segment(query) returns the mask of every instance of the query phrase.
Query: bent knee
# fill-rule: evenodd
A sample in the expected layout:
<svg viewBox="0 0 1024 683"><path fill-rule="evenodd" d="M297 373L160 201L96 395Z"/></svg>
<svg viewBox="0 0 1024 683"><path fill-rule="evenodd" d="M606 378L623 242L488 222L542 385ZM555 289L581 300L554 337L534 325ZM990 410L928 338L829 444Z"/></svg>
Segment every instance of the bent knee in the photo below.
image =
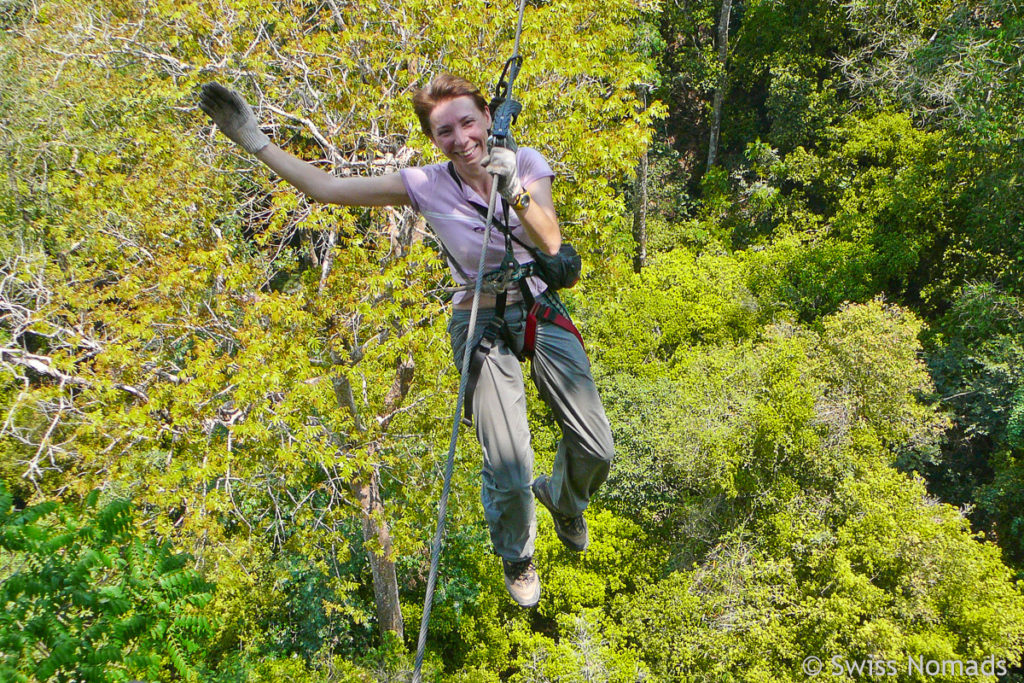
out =
<svg viewBox="0 0 1024 683"><path fill-rule="evenodd" d="M614 458L614 443L610 428L604 427L598 430L587 439L580 450L587 457L607 463L611 463Z"/></svg>
<svg viewBox="0 0 1024 683"><path fill-rule="evenodd" d="M599 460L610 464L614 458L614 446L610 439L607 445L594 452L592 457Z"/></svg>
<svg viewBox="0 0 1024 683"><path fill-rule="evenodd" d="M533 496L531 487L533 480L532 471L519 468L514 469L484 470L483 484L488 491L495 495L504 497L526 495Z"/></svg>

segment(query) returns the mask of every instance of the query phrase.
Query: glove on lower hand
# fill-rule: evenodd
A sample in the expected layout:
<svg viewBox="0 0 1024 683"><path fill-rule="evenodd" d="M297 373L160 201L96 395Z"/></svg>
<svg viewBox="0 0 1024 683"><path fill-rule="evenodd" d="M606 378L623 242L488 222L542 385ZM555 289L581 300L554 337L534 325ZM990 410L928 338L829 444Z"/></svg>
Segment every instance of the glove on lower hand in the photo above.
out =
<svg viewBox="0 0 1024 683"><path fill-rule="evenodd" d="M518 172L515 152L509 149L495 146L481 162L488 172L497 177L499 195L510 202L518 195L522 193L524 189L519 177Z"/></svg>
<svg viewBox="0 0 1024 683"><path fill-rule="evenodd" d="M260 130L254 114L248 103L236 92L214 82L203 85L199 106L225 135L248 152L255 154L270 144L270 139Z"/></svg>

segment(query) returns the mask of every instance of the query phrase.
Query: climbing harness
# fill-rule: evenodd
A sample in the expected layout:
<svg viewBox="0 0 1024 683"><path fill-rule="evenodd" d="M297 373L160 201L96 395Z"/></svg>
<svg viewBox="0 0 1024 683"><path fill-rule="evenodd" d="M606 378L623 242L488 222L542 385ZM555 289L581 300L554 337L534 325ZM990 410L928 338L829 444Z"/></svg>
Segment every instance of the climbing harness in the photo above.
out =
<svg viewBox="0 0 1024 683"><path fill-rule="evenodd" d="M471 427L473 398L480 372L504 327L508 288L513 282L517 285L528 312L522 352L516 354L521 362L533 356L535 345L538 321L550 322L574 334L583 346L582 337L570 319L555 290L574 285L580 274L580 257L571 245L563 244L558 256L548 256L515 236L510 225L508 203L502 198L503 223L492 216L493 225L504 235L505 255L498 269L484 275L481 279L496 289L494 313L477 344L473 347L465 395L463 424ZM535 274L549 285L547 297L555 306L550 306L537 301L533 295L527 280ZM520 265L514 256L513 241L524 248L533 256L534 261ZM452 179L461 189L463 185L450 161L446 167ZM475 210L486 219L488 212L482 206L470 201ZM546 270L542 267L544 255L550 261ZM467 340L473 339L471 333Z"/></svg>
<svg viewBox="0 0 1024 683"><path fill-rule="evenodd" d="M412 681L421 683L423 662L432 603L437 577L460 422L463 405L467 406L467 420L471 415L472 396L476 377L503 324L507 290L511 283L517 281L530 312L527 319L526 337L529 344L523 346L532 354L538 320L550 321L572 331L582 341L553 291L551 298L559 310L535 302L527 282L527 277L535 272L544 278L544 260L540 257L527 267L519 265L513 255L511 230L505 229L506 254L496 274L476 278L465 347L463 355L460 385L453 418L449 450L445 467L444 480L438 507L438 524L431 548L431 558ZM515 151L515 143L511 135L511 127L523 107L512 98L512 89L523 60L519 53L520 41L526 0L519 0L518 17L513 54L505 64L496 89L496 95L489 105L492 111L492 128L488 147L501 146ZM496 320L497 326L481 356L478 352L482 345L472 347L470 343L474 336L481 293L487 278L496 294L495 315L482 336L487 339ZM486 211L483 243L476 273L483 273L492 228L494 224L498 182L493 182ZM566 262L571 263L575 256L575 277L570 273L566 279L575 282L579 275L579 258L573 249ZM506 228L508 224L508 205L503 201ZM446 253L446 257L461 271L456 262ZM524 244L536 256L540 253Z"/></svg>

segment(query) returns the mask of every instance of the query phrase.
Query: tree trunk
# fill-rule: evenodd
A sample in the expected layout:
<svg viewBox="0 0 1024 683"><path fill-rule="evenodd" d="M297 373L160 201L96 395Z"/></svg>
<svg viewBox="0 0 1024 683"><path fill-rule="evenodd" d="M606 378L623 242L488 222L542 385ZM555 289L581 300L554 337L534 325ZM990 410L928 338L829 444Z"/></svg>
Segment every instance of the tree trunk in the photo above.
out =
<svg viewBox="0 0 1024 683"><path fill-rule="evenodd" d="M364 543L368 545L379 545L380 551L369 550L367 554L371 566L378 624L382 634L388 631L394 632L400 640L404 638L404 628L400 604L395 566L389 529L384 521L384 510L380 490L379 474L374 469L368 478L352 481L351 488L358 498L362 513L362 522Z"/></svg>
<svg viewBox="0 0 1024 683"><path fill-rule="evenodd" d="M723 0L722 3L717 35L719 64L720 70L719 80L713 100L713 113L707 167L710 171L716 161L721 122L722 109L727 82L726 73L726 66L728 54L728 44L729 28L732 0Z"/></svg>
<svg viewBox="0 0 1024 683"><path fill-rule="evenodd" d="M647 207L648 197L647 193L648 157L648 151L645 150L638 165L635 191L634 195L635 201L633 221L633 235L635 243L635 251L633 263L634 271L638 275L646 264L647 246Z"/></svg>
<svg viewBox="0 0 1024 683"><path fill-rule="evenodd" d="M364 544L379 546L379 553L369 549L368 555L371 566L378 623L382 634L387 631L393 631L401 639L405 637L390 532L385 519L378 470L372 469L368 477L357 478L352 483L352 490L357 496L361 506ZM412 355L398 361L395 378L384 401L384 409L380 417L380 426L382 434L387 430L391 420L401 405L410 388L415 368ZM369 449L371 458L377 450L377 444L372 444Z"/></svg>
<svg viewBox="0 0 1024 683"><path fill-rule="evenodd" d="M382 635L388 631L394 632L400 639L405 637L390 532L385 519L378 471L373 467L369 472L354 478L349 485L359 501L361 511L364 542L371 567L378 624ZM386 432L391 420L400 407L411 386L415 368L414 359L409 356L398 361L395 378L384 402L384 408L380 416L380 427L382 435ZM339 407L347 408L352 414L357 430L364 432L368 429L361 421L350 384L345 377L337 377L332 380ZM380 444L376 443L370 445L368 455L372 459ZM331 354L335 363L341 364L342 358L336 354ZM372 549L379 546L379 551Z"/></svg>

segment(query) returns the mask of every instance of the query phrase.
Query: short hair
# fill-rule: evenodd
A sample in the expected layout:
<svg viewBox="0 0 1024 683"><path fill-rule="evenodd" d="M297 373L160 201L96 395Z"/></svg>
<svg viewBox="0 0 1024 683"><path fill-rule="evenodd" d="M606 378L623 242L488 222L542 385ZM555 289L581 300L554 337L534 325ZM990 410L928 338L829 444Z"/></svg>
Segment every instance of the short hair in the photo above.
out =
<svg viewBox="0 0 1024 683"><path fill-rule="evenodd" d="M478 108L483 112L487 111L489 105L480 90L466 79L447 73L443 73L434 77L427 86L419 89L413 94L413 108L425 135L432 137L429 117L436 105L441 102L463 96L470 96Z"/></svg>

